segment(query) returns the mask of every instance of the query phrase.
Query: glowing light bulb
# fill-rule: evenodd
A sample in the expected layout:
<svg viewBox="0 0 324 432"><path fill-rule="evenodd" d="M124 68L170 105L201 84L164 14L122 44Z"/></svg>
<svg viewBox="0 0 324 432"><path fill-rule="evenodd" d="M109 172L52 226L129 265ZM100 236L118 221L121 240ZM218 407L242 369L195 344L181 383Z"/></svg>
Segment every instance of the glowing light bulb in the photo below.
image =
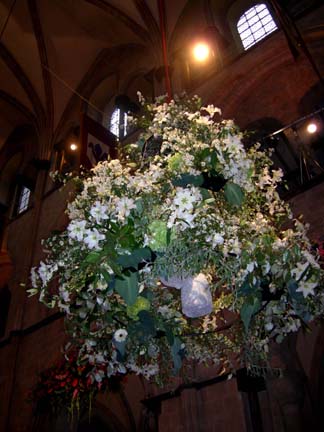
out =
<svg viewBox="0 0 324 432"><path fill-rule="evenodd" d="M197 43L194 48L193 50L193 54L195 59L200 62L204 61L208 58L209 54L209 50L210 52L208 45L204 43Z"/></svg>
<svg viewBox="0 0 324 432"><path fill-rule="evenodd" d="M317 130L317 125L314 123L309 123L307 127L307 129L308 133L312 134L316 132Z"/></svg>
<svg viewBox="0 0 324 432"><path fill-rule="evenodd" d="M74 143L73 142L70 146L70 148L72 151L76 151L77 149L77 145Z"/></svg>

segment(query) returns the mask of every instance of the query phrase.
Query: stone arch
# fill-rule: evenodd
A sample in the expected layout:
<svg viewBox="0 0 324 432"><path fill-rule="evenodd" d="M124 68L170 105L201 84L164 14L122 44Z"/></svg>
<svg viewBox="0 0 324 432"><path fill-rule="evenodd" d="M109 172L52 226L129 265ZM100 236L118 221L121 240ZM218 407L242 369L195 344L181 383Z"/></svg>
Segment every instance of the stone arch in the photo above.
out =
<svg viewBox="0 0 324 432"><path fill-rule="evenodd" d="M10 195L13 192L12 189L17 173L20 169L20 167L23 162L23 151L19 151L12 155L11 157L5 164L2 169L0 176L0 205L3 212L9 207Z"/></svg>
<svg viewBox="0 0 324 432"><path fill-rule="evenodd" d="M67 410L60 411L54 415L48 405L36 408L32 424L32 432L42 432L45 430L49 432L61 432L69 430L73 430L75 432L130 432L134 430L130 427L125 425L120 419L118 414L105 405L95 400L90 412L88 408L79 413L80 417L75 418L74 420L69 417ZM115 396L109 395L110 398Z"/></svg>
<svg viewBox="0 0 324 432"><path fill-rule="evenodd" d="M119 419L117 415L110 409L102 404L96 402L91 414L90 421L88 415L81 419L77 428L76 432L128 432L132 429L127 428Z"/></svg>
<svg viewBox="0 0 324 432"><path fill-rule="evenodd" d="M39 141L38 134L36 130L33 125L29 124L23 124L16 127L10 134L7 138L0 152L0 173L4 166L12 156L18 152L23 152L23 157L24 163L36 157L38 153Z"/></svg>

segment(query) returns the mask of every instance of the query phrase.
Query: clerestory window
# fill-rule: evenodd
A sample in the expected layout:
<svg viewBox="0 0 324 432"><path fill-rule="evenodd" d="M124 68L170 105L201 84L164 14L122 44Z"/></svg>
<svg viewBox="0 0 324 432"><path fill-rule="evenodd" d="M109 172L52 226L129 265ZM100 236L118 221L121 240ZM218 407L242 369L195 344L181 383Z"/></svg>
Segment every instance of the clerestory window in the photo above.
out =
<svg viewBox="0 0 324 432"><path fill-rule="evenodd" d="M17 209L17 214L19 214L28 209L30 199L31 191L28 187L24 186L22 186L22 188L20 190Z"/></svg>
<svg viewBox="0 0 324 432"><path fill-rule="evenodd" d="M272 17L267 6L264 4L256 4L245 12L240 18L237 24L237 29L241 39L244 49L247 50L258 42L277 29L277 26Z"/></svg>

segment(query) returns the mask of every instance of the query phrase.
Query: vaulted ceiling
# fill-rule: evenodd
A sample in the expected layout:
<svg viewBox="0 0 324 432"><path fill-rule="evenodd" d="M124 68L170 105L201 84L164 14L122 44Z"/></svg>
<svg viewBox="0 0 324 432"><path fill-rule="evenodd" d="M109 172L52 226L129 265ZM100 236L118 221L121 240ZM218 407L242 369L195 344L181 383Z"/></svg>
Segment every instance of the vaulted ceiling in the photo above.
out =
<svg viewBox="0 0 324 432"><path fill-rule="evenodd" d="M0 127L3 138L8 127L21 122L22 116L27 120L35 119L39 127L47 126L54 133L63 113L71 98L72 94L69 88L78 89L81 83L86 87L87 74L91 74L95 65L105 62L107 77L120 69L120 65L132 55L137 50L144 56L147 70L151 67L161 65L161 41L158 4L156 0L15 0L0 0L0 31L2 32L0 44ZM203 9L204 1L194 1L178 0L166 2L167 32L170 40L175 33L186 9L194 3ZM116 89L118 78L110 76L110 86Z"/></svg>
<svg viewBox="0 0 324 432"><path fill-rule="evenodd" d="M59 129L64 115L71 107L75 98L71 89L75 90L96 105L103 105L105 99L121 91L126 82L136 79L136 74L143 76L151 70L162 66L162 56L160 22L161 11L159 7L164 7L165 17L165 27L170 57L176 52L185 48L185 43L196 34L203 32L208 26L216 26L223 35L229 31L226 22L226 13L235 0L53 0L0 0L0 148L8 135L15 126L24 122L32 122L37 126L39 131L46 129L50 141Z"/></svg>

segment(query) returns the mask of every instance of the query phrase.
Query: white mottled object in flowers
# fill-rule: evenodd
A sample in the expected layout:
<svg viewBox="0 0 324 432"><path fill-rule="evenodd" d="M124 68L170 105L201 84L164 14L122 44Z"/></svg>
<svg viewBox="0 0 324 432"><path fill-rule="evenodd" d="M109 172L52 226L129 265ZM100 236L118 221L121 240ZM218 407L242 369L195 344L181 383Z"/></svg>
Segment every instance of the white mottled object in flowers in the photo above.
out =
<svg viewBox="0 0 324 432"><path fill-rule="evenodd" d="M212 298L208 281L204 274L201 273L194 277L187 278L181 289L182 311L185 315L191 318L195 318L206 315L212 312L213 309Z"/></svg>
<svg viewBox="0 0 324 432"><path fill-rule="evenodd" d="M128 333L126 329L119 329L117 330L116 330L113 336L114 340L117 342L125 342L128 335Z"/></svg>

